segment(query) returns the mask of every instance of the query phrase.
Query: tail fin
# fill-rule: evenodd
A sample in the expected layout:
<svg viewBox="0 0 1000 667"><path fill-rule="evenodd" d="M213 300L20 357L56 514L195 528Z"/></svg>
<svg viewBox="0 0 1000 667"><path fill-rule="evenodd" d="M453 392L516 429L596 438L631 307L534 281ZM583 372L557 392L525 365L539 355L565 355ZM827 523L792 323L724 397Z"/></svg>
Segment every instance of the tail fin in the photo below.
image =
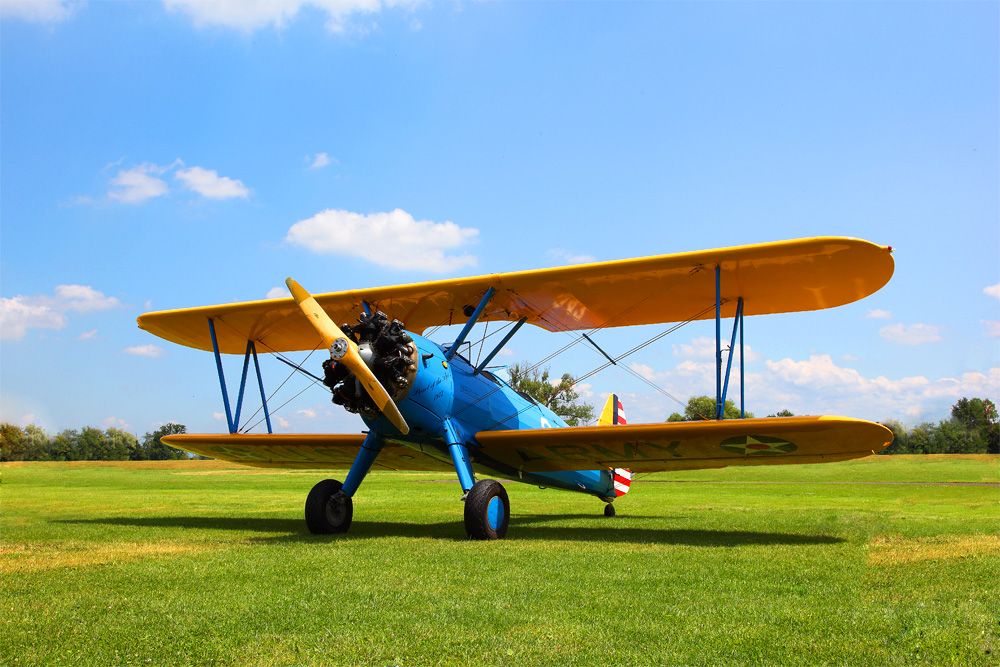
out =
<svg viewBox="0 0 1000 667"><path fill-rule="evenodd" d="M619 398L616 394L611 394L608 398L599 420L598 425L623 425L627 424L623 407ZM613 479L615 495L617 497L623 496L629 491L633 474L631 470L617 468L613 470Z"/></svg>
<svg viewBox="0 0 1000 667"><path fill-rule="evenodd" d="M611 394L608 399L599 420L598 425L623 425L627 424L623 408L619 397L615 394Z"/></svg>

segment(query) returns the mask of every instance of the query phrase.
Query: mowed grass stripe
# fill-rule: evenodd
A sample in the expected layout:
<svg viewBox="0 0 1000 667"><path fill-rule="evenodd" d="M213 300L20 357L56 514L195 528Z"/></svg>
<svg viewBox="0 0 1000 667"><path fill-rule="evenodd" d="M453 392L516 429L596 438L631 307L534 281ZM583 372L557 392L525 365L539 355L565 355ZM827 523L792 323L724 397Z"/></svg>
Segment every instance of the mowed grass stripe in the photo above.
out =
<svg viewBox="0 0 1000 667"><path fill-rule="evenodd" d="M441 478L441 474L373 473L355 498L355 525L346 537L317 537L307 534L301 515L305 494L325 473L254 471L211 462L129 465L5 464L2 469L0 664L447 664L873 664L996 665L1000 631L997 489L992 487L822 484L829 481L997 481L998 457L877 457L842 464L728 469L646 477L738 484L639 484L617 504L619 516L606 520L596 499L510 483L512 518L508 541L481 544L465 540L457 485L416 483Z"/></svg>

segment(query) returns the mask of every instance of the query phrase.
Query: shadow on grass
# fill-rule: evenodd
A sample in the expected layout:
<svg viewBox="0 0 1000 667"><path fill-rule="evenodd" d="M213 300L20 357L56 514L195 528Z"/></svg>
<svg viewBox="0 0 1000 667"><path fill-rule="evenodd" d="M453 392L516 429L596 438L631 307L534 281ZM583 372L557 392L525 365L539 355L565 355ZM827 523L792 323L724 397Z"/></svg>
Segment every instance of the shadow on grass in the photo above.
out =
<svg viewBox="0 0 1000 667"><path fill-rule="evenodd" d="M513 515L509 523L508 539L657 544L715 547L733 547L749 545L825 545L843 543L844 539L826 535L811 535L744 530L664 529L635 526L651 518L620 516L610 519L590 514L557 514L553 515ZM61 520L57 523L126 526L145 528L170 528L235 531L272 534L248 538L252 543L303 543L395 537L467 541L460 516L453 521L430 523L411 523L368 521L354 521L348 534L332 536L311 535L307 531L303 520L259 518L207 517L179 517L118 517L98 519ZM543 524L565 520L588 521L593 525L555 526Z"/></svg>

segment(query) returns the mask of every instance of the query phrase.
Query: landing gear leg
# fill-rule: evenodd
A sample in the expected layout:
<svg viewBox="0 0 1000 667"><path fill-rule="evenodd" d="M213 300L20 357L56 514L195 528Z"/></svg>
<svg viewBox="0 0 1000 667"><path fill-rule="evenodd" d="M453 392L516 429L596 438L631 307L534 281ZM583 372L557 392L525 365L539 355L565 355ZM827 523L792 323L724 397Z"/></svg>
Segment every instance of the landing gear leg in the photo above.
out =
<svg viewBox="0 0 1000 667"><path fill-rule="evenodd" d="M464 518L466 531L471 540L494 540L504 538L508 527L509 519L509 502L507 494L503 486L495 480L481 480L476 482L468 494L465 504Z"/></svg>
<svg viewBox="0 0 1000 667"><path fill-rule="evenodd" d="M615 516L616 512L614 507L612 503L607 503L604 509L604 516L609 518Z"/></svg>
<svg viewBox="0 0 1000 667"><path fill-rule="evenodd" d="M308 495L305 506L305 519L310 532L318 535L344 533L349 529L353 515L353 506L352 499L343 493L341 481L328 479L322 481L315 485Z"/></svg>

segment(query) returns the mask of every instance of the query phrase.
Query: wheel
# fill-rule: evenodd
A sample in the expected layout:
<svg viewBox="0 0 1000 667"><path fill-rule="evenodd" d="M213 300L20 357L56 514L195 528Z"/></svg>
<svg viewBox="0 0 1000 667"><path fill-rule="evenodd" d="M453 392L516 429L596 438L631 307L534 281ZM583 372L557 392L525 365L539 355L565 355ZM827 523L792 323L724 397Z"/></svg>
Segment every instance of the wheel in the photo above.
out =
<svg viewBox="0 0 1000 667"><path fill-rule="evenodd" d="M327 479L316 484L309 493L305 505L305 517L307 525L311 533L320 535L325 534L345 533L349 529L353 515L353 503L351 498L339 493L343 485L339 480Z"/></svg>
<svg viewBox="0 0 1000 667"><path fill-rule="evenodd" d="M604 517L614 517L616 513L614 506L610 503L607 503L604 509Z"/></svg>
<svg viewBox="0 0 1000 667"><path fill-rule="evenodd" d="M464 519L466 531L470 539L483 540L490 540L501 539L505 536L509 521L509 502L507 494L503 486L495 480L482 480L475 483L469 493L465 503Z"/></svg>

